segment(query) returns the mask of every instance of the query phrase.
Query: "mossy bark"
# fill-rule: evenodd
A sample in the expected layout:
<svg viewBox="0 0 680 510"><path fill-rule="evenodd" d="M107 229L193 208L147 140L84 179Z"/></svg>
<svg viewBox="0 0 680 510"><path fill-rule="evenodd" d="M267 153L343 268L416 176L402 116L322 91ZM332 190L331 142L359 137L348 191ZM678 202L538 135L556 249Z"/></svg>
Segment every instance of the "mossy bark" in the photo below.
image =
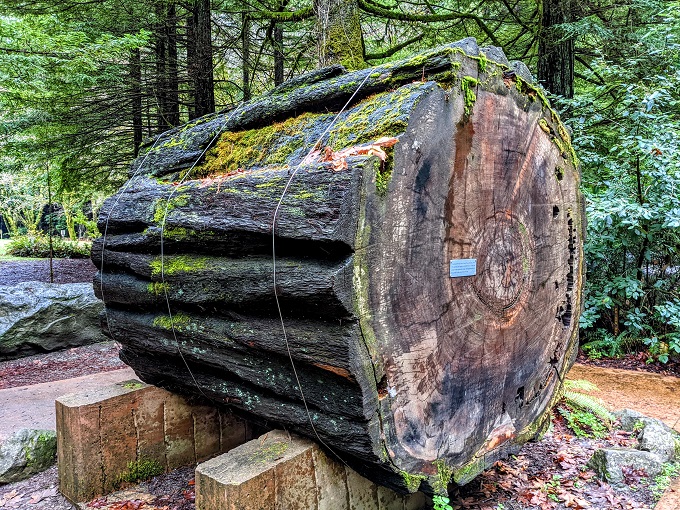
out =
<svg viewBox="0 0 680 510"><path fill-rule="evenodd" d="M349 70L361 69L367 67L364 58L364 46L359 14L359 8L356 0L314 0L314 7L316 15L317 42L320 68L339 63Z"/></svg>

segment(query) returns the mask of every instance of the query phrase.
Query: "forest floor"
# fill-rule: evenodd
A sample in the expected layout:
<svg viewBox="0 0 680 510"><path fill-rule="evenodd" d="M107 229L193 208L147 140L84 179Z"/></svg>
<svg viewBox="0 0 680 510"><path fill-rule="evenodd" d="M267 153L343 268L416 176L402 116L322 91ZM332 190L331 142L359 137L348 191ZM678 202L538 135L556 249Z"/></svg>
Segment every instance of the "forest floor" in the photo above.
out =
<svg viewBox="0 0 680 510"><path fill-rule="evenodd" d="M628 433L615 429L604 439L579 438L567 429L559 415L555 415L550 430L540 441L527 443L517 455L497 463L469 484L452 493L451 503L454 509L489 510L570 509L652 509L670 479L648 480L643 473L631 470L627 477L626 489L616 489L598 480L586 465L596 448L633 445L636 439ZM663 365L647 364L645 355L604 362L579 358L585 364L577 364L568 376L573 379L588 379L601 389L596 395L602 398L610 409L632 408L680 429L680 372L677 365ZM114 342L99 344L0 363L0 389L34 384L112 370L124 366L117 358L119 346ZM194 510L193 468L184 468L126 489L118 494L89 502L87 507L111 510ZM27 510L71 510L76 508L58 493L57 469L53 468L22 482L0 486L0 508ZM0 259L0 285L10 285L30 279L45 280L45 261L5 262ZM58 260L58 281L91 281L94 268L90 260ZM667 491L662 502L664 510L680 510L680 486L676 492Z"/></svg>

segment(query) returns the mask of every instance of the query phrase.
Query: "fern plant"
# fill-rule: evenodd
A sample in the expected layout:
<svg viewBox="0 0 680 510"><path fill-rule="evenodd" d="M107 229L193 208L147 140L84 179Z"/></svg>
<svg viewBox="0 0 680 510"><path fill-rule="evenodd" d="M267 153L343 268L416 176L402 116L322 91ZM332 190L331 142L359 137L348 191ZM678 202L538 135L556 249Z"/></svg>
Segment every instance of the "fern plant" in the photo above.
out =
<svg viewBox="0 0 680 510"><path fill-rule="evenodd" d="M565 380L562 397L557 406L557 410L564 419L568 427L579 437L591 437L598 438L605 437L611 429L614 419L613 415L607 410L603 402L589 393L598 389L593 383L585 380Z"/></svg>
<svg viewBox="0 0 680 510"><path fill-rule="evenodd" d="M597 332L591 335L593 339L581 345L583 352L591 359L598 359L603 357L612 358L616 358L621 357L627 353L634 352L644 345L639 339L632 337L625 331L615 336L600 328Z"/></svg>

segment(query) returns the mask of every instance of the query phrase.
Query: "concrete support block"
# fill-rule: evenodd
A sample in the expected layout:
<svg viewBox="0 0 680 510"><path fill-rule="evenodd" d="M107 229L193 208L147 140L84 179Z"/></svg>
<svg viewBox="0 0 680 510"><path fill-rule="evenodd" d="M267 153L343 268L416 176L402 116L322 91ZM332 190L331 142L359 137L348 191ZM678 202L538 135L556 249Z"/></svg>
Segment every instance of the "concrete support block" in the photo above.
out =
<svg viewBox="0 0 680 510"><path fill-rule="evenodd" d="M115 490L123 474L127 472L130 463L151 463L167 471L181 466L193 464L227 451L251 439L251 430L247 423L229 414L208 406L192 404L182 397L132 379L92 391L62 396L56 400L57 450L60 490L72 502L87 501Z"/></svg>
<svg viewBox="0 0 680 510"><path fill-rule="evenodd" d="M427 498L421 493L403 496L376 485L362 477L345 465L329 457L313 442L275 429L226 453L198 465L196 471L196 510L408 510L427 507Z"/></svg>

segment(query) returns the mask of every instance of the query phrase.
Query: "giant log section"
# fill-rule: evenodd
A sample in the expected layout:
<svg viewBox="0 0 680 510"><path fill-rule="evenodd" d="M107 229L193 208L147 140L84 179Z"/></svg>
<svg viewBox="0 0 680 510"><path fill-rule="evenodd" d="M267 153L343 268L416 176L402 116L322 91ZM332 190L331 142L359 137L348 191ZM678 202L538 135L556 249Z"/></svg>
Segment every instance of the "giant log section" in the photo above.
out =
<svg viewBox="0 0 680 510"><path fill-rule="evenodd" d="M94 287L105 302L108 331L124 345L121 356L143 380L176 391L209 398L268 425L282 426L317 440L365 476L400 491L444 491L448 482L465 483L491 463L541 432L575 351L582 278L582 208L575 157L566 130L522 64L509 64L501 50L466 39L402 61L350 73L337 66L303 76L234 109L210 116L160 135L132 166L133 177L102 209L98 226L107 235L94 245L93 260L101 268ZM273 282L272 227L278 200L282 202L275 223L276 287ZM362 88L317 145L317 140L363 81ZM287 338L283 334L274 294L279 297Z"/></svg>

